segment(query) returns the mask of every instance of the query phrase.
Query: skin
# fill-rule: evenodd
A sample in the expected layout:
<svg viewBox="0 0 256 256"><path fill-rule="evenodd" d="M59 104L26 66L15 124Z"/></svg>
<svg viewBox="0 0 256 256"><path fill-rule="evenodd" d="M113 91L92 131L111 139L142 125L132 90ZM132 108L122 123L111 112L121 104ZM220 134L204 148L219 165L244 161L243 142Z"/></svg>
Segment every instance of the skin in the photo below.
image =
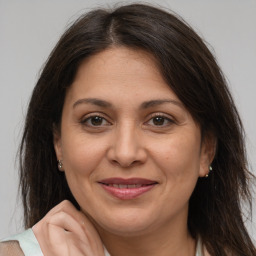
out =
<svg viewBox="0 0 256 256"><path fill-rule="evenodd" d="M90 254L85 252L80 255L102 255L101 240L112 255L185 255L195 255L195 242L190 235L187 228L188 206L189 199L199 177L203 177L208 173L210 164L214 153L214 146L210 139L201 140L201 133L200 128L178 98L163 79L152 56L143 51L120 47L108 49L85 60L80 66L73 83L67 92L64 104L60 131L54 131L54 144L57 158L62 160L65 173L69 186L81 209L79 213L64 201L64 211L75 218L79 227L86 217L92 231L88 236L96 239L96 248L100 248L98 252L93 248ZM122 200L112 196L104 190L98 181L113 177L131 178L136 177L148 179L158 182L151 190L134 199ZM44 220L33 229L39 241L45 240L46 236L40 235L42 230L48 230ZM70 230L66 227L69 233L79 234L75 229ZM64 223L58 223L63 232ZM47 223L51 222L52 215L48 218ZM56 212L62 211L63 205ZM74 238L70 244L75 244Z"/></svg>

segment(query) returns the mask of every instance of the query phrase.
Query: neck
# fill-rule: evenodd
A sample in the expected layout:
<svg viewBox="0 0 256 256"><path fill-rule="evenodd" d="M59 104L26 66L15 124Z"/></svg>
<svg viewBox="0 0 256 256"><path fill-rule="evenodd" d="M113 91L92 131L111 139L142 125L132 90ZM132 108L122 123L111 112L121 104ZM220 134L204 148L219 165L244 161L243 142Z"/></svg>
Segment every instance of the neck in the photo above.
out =
<svg viewBox="0 0 256 256"><path fill-rule="evenodd" d="M160 229L156 229L146 233L142 233L138 235L124 235L109 233L107 231L97 227L103 242L106 248L111 256L126 256L131 255L135 256L144 255L151 256L155 255L162 256L194 256L196 248L196 243L189 233L187 227L184 223L177 223L177 221L172 225L165 225Z"/></svg>

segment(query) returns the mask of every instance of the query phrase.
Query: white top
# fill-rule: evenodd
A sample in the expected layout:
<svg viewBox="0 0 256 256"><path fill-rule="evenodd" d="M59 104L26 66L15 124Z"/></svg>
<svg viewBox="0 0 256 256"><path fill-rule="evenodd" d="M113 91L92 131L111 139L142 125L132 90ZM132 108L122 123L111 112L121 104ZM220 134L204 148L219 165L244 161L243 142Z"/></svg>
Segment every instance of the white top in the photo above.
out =
<svg viewBox="0 0 256 256"><path fill-rule="evenodd" d="M43 254L40 247L38 242L31 228L22 233L8 238L9 239L2 240L2 242L11 240L18 241L21 248L25 256L43 256Z"/></svg>
<svg viewBox="0 0 256 256"><path fill-rule="evenodd" d="M20 234L16 235L2 241L14 240L18 241L21 248L25 256L43 256L43 254L40 247L38 242L32 230L33 229L29 229ZM202 247L202 245L200 239L199 239L197 243L196 251L196 255L194 256L203 256ZM105 256L111 256L107 251L104 247L105 252Z"/></svg>

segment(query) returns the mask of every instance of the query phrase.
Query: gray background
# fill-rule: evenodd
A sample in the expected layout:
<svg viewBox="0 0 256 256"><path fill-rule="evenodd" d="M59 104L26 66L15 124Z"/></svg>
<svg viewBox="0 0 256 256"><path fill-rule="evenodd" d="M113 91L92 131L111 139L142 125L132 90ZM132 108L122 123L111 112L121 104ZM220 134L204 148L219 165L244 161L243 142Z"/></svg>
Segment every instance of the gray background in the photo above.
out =
<svg viewBox="0 0 256 256"><path fill-rule="evenodd" d="M1 204L0 213L0 238L18 232L22 230L22 219L21 202L17 195L18 179L18 169L15 165L16 152L19 144L24 116L26 112L27 103L38 76L40 69L65 27L83 12L97 6L107 6L117 1L61 0L0 0L0 118L1 122L0 145L0 200ZM252 171L256 174L256 135L255 131L256 125L256 104L255 100L256 88L256 0L172 0L161 1L161 6L169 8L175 11L191 24L200 35L208 42L209 46L216 56L229 82L230 87L243 120L247 136L248 153ZM248 229L256 241L256 233L255 224L248 223ZM256 222L256 209L253 213L253 221ZM151 3L157 3L157 1L147 1ZM132 1L123 1L124 4Z"/></svg>

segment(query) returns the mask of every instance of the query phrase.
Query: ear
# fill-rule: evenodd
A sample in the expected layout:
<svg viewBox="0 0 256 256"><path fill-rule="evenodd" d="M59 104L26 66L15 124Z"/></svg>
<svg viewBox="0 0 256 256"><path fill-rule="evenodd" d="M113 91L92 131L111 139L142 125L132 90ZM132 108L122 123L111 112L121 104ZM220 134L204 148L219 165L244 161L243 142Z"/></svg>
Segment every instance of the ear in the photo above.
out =
<svg viewBox="0 0 256 256"><path fill-rule="evenodd" d="M205 177L209 172L209 168L214 158L216 150L216 137L212 134L208 134L204 136L201 147L200 163L200 167L199 176L201 177Z"/></svg>
<svg viewBox="0 0 256 256"><path fill-rule="evenodd" d="M55 126L57 125L53 125L53 142L56 155L57 159L58 160L62 160L63 158L62 154L61 137L60 129Z"/></svg>

